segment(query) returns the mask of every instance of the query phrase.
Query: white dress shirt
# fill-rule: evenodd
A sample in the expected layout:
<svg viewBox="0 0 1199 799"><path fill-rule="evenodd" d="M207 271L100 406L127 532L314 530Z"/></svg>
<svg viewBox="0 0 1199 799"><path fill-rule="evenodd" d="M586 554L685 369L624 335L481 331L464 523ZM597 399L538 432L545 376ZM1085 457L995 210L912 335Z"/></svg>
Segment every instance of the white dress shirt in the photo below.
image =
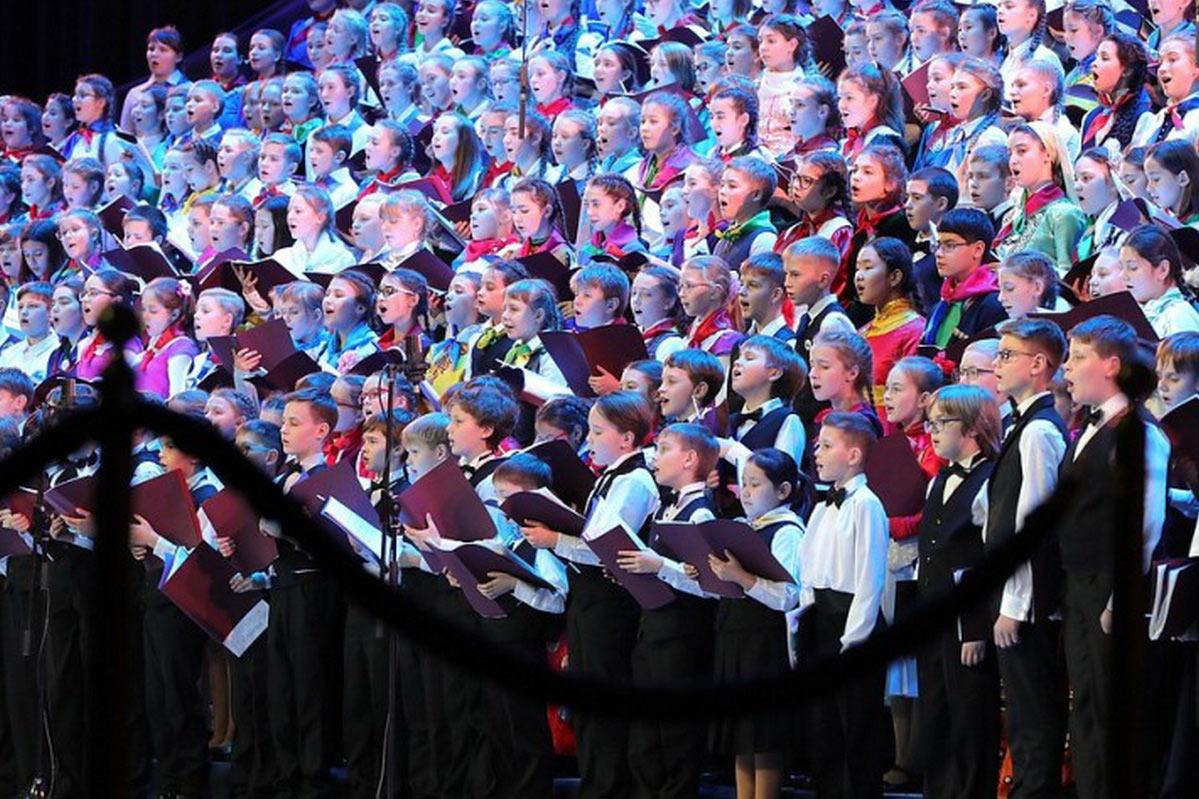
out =
<svg viewBox="0 0 1199 799"><path fill-rule="evenodd" d="M814 603L814 589L828 589L853 595L841 643L844 648L863 642L873 632L880 610L886 572L889 531L887 515L876 495L867 487L865 474L858 474L844 484L847 495L840 508L826 502L818 503L811 515L801 551L802 607Z"/></svg>
<svg viewBox="0 0 1199 799"><path fill-rule="evenodd" d="M598 565L600 560L586 542L608 532L619 525L623 525L634 541L640 544L639 531L660 505L660 496L653 478L648 469L637 469L629 473L619 475L612 480L605 496L593 498L588 509L587 520L581 537L561 534L553 552L567 560L586 565ZM613 470L640 451L624 454L605 469L605 473Z"/></svg>
<svg viewBox="0 0 1199 799"><path fill-rule="evenodd" d="M756 531L778 522L788 523L776 531L771 542L771 553L790 575L794 578L794 582L773 581L758 576L754 584L744 592L747 596L774 610L786 612L798 607L800 598L801 550L805 536L803 522L789 507L779 506L748 522Z"/></svg>

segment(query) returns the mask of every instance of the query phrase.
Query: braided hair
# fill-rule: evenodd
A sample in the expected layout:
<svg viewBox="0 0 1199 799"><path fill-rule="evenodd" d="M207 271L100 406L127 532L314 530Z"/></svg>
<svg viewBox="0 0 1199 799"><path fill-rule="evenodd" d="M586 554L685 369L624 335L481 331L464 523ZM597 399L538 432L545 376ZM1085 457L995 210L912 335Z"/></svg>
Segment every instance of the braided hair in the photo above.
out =
<svg viewBox="0 0 1199 799"><path fill-rule="evenodd" d="M631 215L633 226L640 237L642 230L641 216L635 188L632 183L624 176L616 173L603 173L593 176L588 183L588 188L594 188L603 192L617 202L624 201L627 206L626 216Z"/></svg>
<svg viewBox="0 0 1199 799"><path fill-rule="evenodd" d="M542 178L527 177L522 179L511 189L510 196L521 192L529 194L542 209L548 209L550 218L551 231L556 230L565 240L567 236L565 226L565 215L560 198L554 186Z"/></svg>

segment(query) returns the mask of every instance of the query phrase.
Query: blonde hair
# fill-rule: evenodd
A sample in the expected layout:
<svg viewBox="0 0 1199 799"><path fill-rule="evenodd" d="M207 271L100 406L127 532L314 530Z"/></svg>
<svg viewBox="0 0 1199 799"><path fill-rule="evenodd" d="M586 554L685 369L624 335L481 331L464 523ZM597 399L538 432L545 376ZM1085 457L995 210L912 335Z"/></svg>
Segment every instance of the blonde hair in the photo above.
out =
<svg viewBox="0 0 1199 799"><path fill-rule="evenodd" d="M838 330L818 332L813 341L812 347L823 346L832 349L847 368L856 368L858 372L853 386L865 402L871 392L873 356L869 343L860 335Z"/></svg>
<svg viewBox="0 0 1199 799"><path fill-rule="evenodd" d="M435 218L428 202L422 194L414 190L402 190L389 195L380 209L380 219L388 221L396 221L402 214L413 214L422 220L421 239L426 242L435 227Z"/></svg>

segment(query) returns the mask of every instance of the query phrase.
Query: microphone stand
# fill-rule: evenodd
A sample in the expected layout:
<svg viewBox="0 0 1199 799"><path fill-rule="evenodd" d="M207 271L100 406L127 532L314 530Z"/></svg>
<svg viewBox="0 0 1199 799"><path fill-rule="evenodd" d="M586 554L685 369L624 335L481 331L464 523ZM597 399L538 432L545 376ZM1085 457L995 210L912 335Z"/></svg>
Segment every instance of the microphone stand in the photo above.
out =
<svg viewBox="0 0 1199 799"><path fill-rule="evenodd" d="M522 4L522 33L521 56L520 85L520 99L518 112L519 116L519 129L522 140L527 137L526 122L526 110L528 103L529 84L528 77L528 51L529 47L528 26L528 3L532 0L525 0Z"/></svg>
<svg viewBox="0 0 1199 799"><path fill-rule="evenodd" d="M44 506L46 480L44 476L39 480L34 502L34 515L31 521L33 572L25 625L22 634L22 657L23 665L36 655L40 655L41 641L35 646L35 620L40 617L37 611L43 591L49 591L45 580L46 558L45 543L49 536L48 521ZM44 743L48 730L43 714L45 709L40 664L36 659L33 663L34 685L34 717L37 728L34 753L34 779L23 796L27 799L45 799L49 794L43 771ZM48 615L48 599L47 595L42 616Z"/></svg>
<svg viewBox="0 0 1199 799"><path fill-rule="evenodd" d="M384 533L383 579L392 590L397 590L399 583L399 546L391 486L393 440L394 442L393 417L396 383L396 366L388 363L384 368L383 378L388 389L384 420L385 448L381 523ZM387 632L388 644L388 665L387 706L384 747L383 797L389 799L397 794L395 731L398 687L396 671L398 667L398 641L396 631L389 627Z"/></svg>

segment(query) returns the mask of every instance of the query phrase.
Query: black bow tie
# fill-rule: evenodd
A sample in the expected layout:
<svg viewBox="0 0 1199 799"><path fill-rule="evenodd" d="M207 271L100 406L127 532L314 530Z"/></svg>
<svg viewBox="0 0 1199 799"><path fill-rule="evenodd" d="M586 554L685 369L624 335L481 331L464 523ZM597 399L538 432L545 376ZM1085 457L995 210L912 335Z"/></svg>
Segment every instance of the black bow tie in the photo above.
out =
<svg viewBox="0 0 1199 799"><path fill-rule="evenodd" d="M945 477L954 476L963 479L967 477L971 470L957 462L953 462L943 467L940 471L947 476Z"/></svg>
<svg viewBox="0 0 1199 799"><path fill-rule="evenodd" d="M834 488L829 490L826 496L826 502L838 508L843 504L847 497L847 489L843 487L841 488Z"/></svg>
<svg viewBox="0 0 1199 799"><path fill-rule="evenodd" d="M736 414L736 423L734 429L739 427L747 421L752 421L756 423L761 421L763 414L763 409L760 407L753 411L744 411Z"/></svg>
<svg viewBox="0 0 1199 799"><path fill-rule="evenodd" d="M1097 407L1084 414L1081 419L1082 425L1084 429L1088 426L1092 426L1099 427L1103 419L1103 413L1102 409Z"/></svg>
<svg viewBox="0 0 1199 799"><path fill-rule="evenodd" d="M1014 399L1009 399L1008 404L1009 404L1010 412L1009 417L1013 425L1019 422L1023 415Z"/></svg>

